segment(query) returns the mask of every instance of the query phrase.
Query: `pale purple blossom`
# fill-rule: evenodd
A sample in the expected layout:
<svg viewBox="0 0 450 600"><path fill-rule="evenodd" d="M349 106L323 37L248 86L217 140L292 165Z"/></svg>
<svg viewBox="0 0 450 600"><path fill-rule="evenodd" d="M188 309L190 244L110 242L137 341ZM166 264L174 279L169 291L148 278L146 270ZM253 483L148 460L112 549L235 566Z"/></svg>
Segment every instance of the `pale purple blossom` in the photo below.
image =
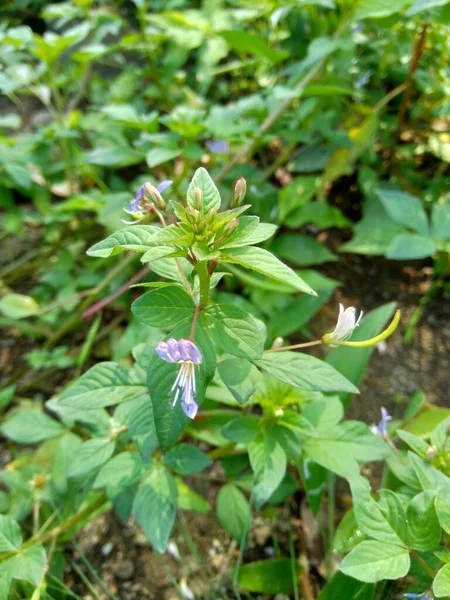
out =
<svg viewBox="0 0 450 600"><path fill-rule="evenodd" d="M359 89L363 88L368 82L369 81L372 74L372 72L370 71L365 71L355 83L355 86Z"/></svg>
<svg viewBox="0 0 450 600"><path fill-rule="evenodd" d="M387 424L392 420L392 416L390 416L387 410L383 407L381 407L381 413L382 417L378 425L372 425L370 428L372 432L380 437L387 437L388 434L387 429Z"/></svg>
<svg viewBox="0 0 450 600"><path fill-rule="evenodd" d="M333 332L330 333L323 336L323 341L332 346L336 343L343 342L350 338L353 333L354 329L358 326L363 315L362 310L360 313L358 319L356 319L356 310L353 306L346 309L345 310L343 305L339 303L339 313L336 326Z"/></svg>
<svg viewBox="0 0 450 600"><path fill-rule="evenodd" d="M228 154L230 149L229 144L226 140L218 139L219 140L215 140L206 142L206 146L208 150L212 153Z"/></svg>
<svg viewBox="0 0 450 600"><path fill-rule="evenodd" d="M145 182L137 191L136 195L124 209L126 213L131 215L134 217L134 221L123 221L124 223L129 224L133 224L143 220L148 213L145 208L145 188L148 182ZM157 191L161 194L169 187L174 183L170 180L164 180L156 186Z"/></svg>
<svg viewBox="0 0 450 600"><path fill-rule="evenodd" d="M181 406L183 411L189 418L194 419L198 410L198 405L195 400L196 392L196 384L195 365L200 365L202 362L202 355L200 351L192 341L184 339L176 340L172 338L164 342L160 342L155 349L159 357L169 363L176 363L181 365L174 383L170 391L175 396L172 405L175 406L181 392Z"/></svg>
<svg viewBox="0 0 450 600"><path fill-rule="evenodd" d="M424 592L424 593L419 594L413 593L408 593L404 594L404 597L413 600L413 599L422 600L434 600Z"/></svg>

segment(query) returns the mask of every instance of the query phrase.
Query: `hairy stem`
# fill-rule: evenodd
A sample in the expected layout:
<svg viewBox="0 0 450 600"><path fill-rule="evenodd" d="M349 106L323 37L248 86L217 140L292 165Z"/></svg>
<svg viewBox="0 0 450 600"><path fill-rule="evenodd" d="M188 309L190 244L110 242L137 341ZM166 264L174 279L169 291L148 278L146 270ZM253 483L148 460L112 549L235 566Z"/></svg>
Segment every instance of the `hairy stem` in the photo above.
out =
<svg viewBox="0 0 450 600"><path fill-rule="evenodd" d="M310 342L302 343L286 346L285 346L278 348L272 348L264 351L265 354L270 353L279 352L298 349L301 348L319 345L323 344L322 340L316 340Z"/></svg>

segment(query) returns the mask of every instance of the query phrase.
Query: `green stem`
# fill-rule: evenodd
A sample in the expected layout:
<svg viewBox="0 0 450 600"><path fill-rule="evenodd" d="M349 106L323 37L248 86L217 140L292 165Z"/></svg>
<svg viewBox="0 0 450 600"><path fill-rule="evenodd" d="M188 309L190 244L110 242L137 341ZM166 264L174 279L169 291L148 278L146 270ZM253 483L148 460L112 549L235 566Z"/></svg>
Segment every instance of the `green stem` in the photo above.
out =
<svg viewBox="0 0 450 600"><path fill-rule="evenodd" d="M107 497L103 492L91 503L78 513L67 519L57 526L45 533L32 537L23 544L20 549L21 553L24 550L39 544L43 544L56 538L74 528L78 523L91 515L109 501ZM0 554L0 563L18 554L15 552L8 552Z"/></svg>
<svg viewBox="0 0 450 600"><path fill-rule="evenodd" d="M426 571L429 576L433 579L435 578L436 574L433 570L420 556L415 550L411 550L411 555L422 568Z"/></svg>
<svg viewBox="0 0 450 600"><path fill-rule="evenodd" d="M335 515L334 510L335 506L335 474L330 471L328 473L328 503L327 507L328 523L328 544L326 561L327 579L329 582L333 576L334 567L333 562L334 523Z"/></svg>
<svg viewBox="0 0 450 600"><path fill-rule="evenodd" d="M196 265L196 269L199 277L200 293L200 303L203 307L207 306L209 302L210 286L210 276L208 272L208 267L206 261L199 261Z"/></svg>

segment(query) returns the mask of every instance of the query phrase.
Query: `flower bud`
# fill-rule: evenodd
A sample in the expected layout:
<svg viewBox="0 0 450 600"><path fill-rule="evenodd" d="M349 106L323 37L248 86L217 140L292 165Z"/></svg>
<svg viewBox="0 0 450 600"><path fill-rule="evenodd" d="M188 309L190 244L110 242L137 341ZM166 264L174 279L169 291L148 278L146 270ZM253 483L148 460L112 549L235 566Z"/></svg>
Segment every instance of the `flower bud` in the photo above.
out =
<svg viewBox="0 0 450 600"><path fill-rule="evenodd" d="M239 224L239 220L236 218L234 218L226 225L223 231L223 236L228 236L232 234L235 231Z"/></svg>
<svg viewBox="0 0 450 600"><path fill-rule="evenodd" d="M205 217L205 221L207 225L211 225L213 222L218 212L218 210L215 206L208 211L208 212Z"/></svg>
<svg viewBox="0 0 450 600"><path fill-rule="evenodd" d="M158 208L162 210L166 209L166 204L160 193L157 188L150 183L146 182L143 187L143 191L144 199L148 200L154 204Z"/></svg>
<svg viewBox="0 0 450 600"><path fill-rule="evenodd" d="M235 184L233 200L232 201L232 208L239 206L245 198L247 187L246 180L242 177L240 177Z"/></svg>
<svg viewBox="0 0 450 600"><path fill-rule="evenodd" d="M438 451L437 447L433 445L431 445L428 449L426 453L426 459L429 461L431 461L436 455Z"/></svg>
<svg viewBox="0 0 450 600"><path fill-rule="evenodd" d="M284 342L283 337L279 336L275 338L272 345L272 349L277 349L282 347Z"/></svg>
<svg viewBox="0 0 450 600"><path fill-rule="evenodd" d="M194 190L193 197L194 195L194 206L198 211L202 211L203 209L203 195L202 191L199 187L195 187Z"/></svg>

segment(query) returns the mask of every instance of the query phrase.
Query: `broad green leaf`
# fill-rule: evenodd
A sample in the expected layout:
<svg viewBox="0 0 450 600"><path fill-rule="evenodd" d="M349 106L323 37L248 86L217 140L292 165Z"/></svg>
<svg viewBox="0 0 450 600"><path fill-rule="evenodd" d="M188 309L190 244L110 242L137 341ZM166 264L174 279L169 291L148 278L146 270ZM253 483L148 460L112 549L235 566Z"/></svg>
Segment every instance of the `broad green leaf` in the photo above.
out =
<svg viewBox="0 0 450 600"><path fill-rule="evenodd" d="M93 489L106 488L110 488L120 491L121 488L130 487L138 481L143 471L144 466L142 460L138 454L131 452L125 451L113 457L104 464L97 475L93 485Z"/></svg>
<svg viewBox="0 0 450 600"><path fill-rule="evenodd" d="M318 434L315 428L308 419L292 410L285 410L283 415L279 418L279 423L292 430L299 439L303 440L312 437L318 437Z"/></svg>
<svg viewBox="0 0 450 600"><path fill-rule="evenodd" d="M238 580L239 585L242 589L257 593L268 594L272 595L279 594L289 594L293 589L298 576L299 566L297 562L287 558L274 558L272 559L258 561L242 565L239 571Z"/></svg>
<svg viewBox="0 0 450 600"><path fill-rule="evenodd" d="M155 147L150 150L146 155L146 160L147 164L151 169L159 165L174 159L178 157L182 153L181 149L177 148L173 149L174 148Z"/></svg>
<svg viewBox="0 0 450 600"><path fill-rule="evenodd" d="M19 550L22 542L22 533L19 525L11 516L5 515L0 515L0 552L15 552Z"/></svg>
<svg viewBox="0 0 450 600"><path fill-rule="evenodd" d="M87 474L96 469L109 460L113 453L115 448L115 443L109 438L95 438L82 443L69 466L68 473L68 477L76 477Z"/></svg>
<svg viewBox="0 0 450 600"><path fill-rule="evenodd" d="M396 497L388 496L389 492L386 489L382 502L378 503L372 498L368 484L363 485L352 485L352 494L354 501L354 511L355 517L360 529L364 534L388 545L406 546L405 542L406 536L406 520L404 510Z"/></svg>
<svg viewBox="0 0 450 600"><path fill-rule="evenodd" d="M231 304L215 304L206 308L205 313L208 325L208 332L215 343L225 352L241 358L257 359L262 357L264 346L264 339L254 317L235 305Z"/></svg>
<svg viewBox="0 0 450 600"><path fill-rule="evenodd" d="M333 349L327 358L327 362L350 381L354 385L359 385L374 347L362 348L352 348L343 346ZM356 329L352 336L352 341L359 341L372 338L383 330L395 309L395 303L389 303L374 310L367 314ZM350 402L351 398L351 394L340 394L342 402L346 407Z"/></svg>
<svg viewBox="0 0 450 600"><path fill-rule="evenodd" d="M398 234L392 241L386 253L387 258L395 260L413 260L426 258L432 256L436 253L436 247L434 241L430 238L412 234Z"/></svg>
<svg viewBox="0 0 450 600"><path fill-rule="evenodd" d="M135 226L126 227L114 233L104 240L95 244L86 251L89 256L105 258L112 256L124 250L129 250L139 252L146 252L151 244L154 236L161 228L150 225L133 225Z"/></svg>
<svg viewBox="0 0 450 600"><path fill-rule="evenodd" d="M242 30L229 30L227 31L222 31L221 34L225 39L229 47L233 50L239 53L249 54L256 57L268 59L271 62L277 62L285 57L285 53L278 52L270 48L266 41L259 36Z"/></svg>
<svg viewBox="0 0 450 600"><path fill-rule="evenodd" d="M256 507L259 508L267 501L280 484L285 474L287 461L285 453L281 446L274 437L265 432L261 434L253 441L249 444L248 449L250 461L255 477L254 482L253 495Z"/></svg>
<svg viewBox="0 0 450 600"><path fill-rule="evenodd" d="M246 444L254 440L259 433L260 429L257 419L250 417L242 416L231 421L224 426L222 430L222 435L231 441L237 443Z"/></svg>
<svg viewBox="0 0 450 600"><path fill-rule="evenodd" d="M337 395L329 396L324 396L321 394L317 394L318 397L313 398L313 400L302 407L302 414L311 424L316 431L327 433L327 431L338 423L344 417L344 409L342 403Z"/></svg>
<svg viewBox="0 0 450 600"><path fill-rule="evenodd" d="M153 407L149 398L142 402L139 406L135 408L128 418L128 424L130 433L133 441L137 447L141 455L143 460L147 462L150 458L158 445L158 440L156 434L153 412Z"/></svg>
<svg viewBox="0 0 450 600"><path fill-rule="evenodd" d="M424 236L429 234L428 220L421 200L409 194L400 191L381 188L378 191L378 196L388 214L395 222Z"/></svg>
<svg viewBox="0 0 450 600"><path fill-rule="evenodd" d="M398 437L410 447L416 453L423 458L425 458L428 450L429 446L425 441L418 437L404 430L398 429L396 432Z"/></svg>
<svg viewBox="0 0 450 600"><path fill-rule="evenodd" d="M19 552L11 557L0 562L0 577L5 576L10 579L26 580L36 586L40 583L43 575L46 564L46 554L43 545L36 545Z"/></svg>
<svg viewBox="0 0 450 600"><path fill-rule="evenodd" d="M190 444L180 443L168 451L164 457L164 462L169 469L180 475L188 475L199 472L211 465L212 462L208 455L203 452L197 447Z"/></svg>
<svg viewBox="0 0 450 600"><path fill-rule="evenodd" d="M270 247L270 250L280 257L290 262L295 265L300 267L318 265L327 262L336 260L336 256L324 246L311 237L307 235L296 233L287 233L277 237Z"/></svg>
<svg viewBox="0 0 450 600"><path fill-rule="evenodd" d="M198 513L208 513L211 509L211 505L201 496L188 487L182 479L177 477L176 480L178 494L177 497L177 507L181 510L191 510Z"/></svg>
<svg viewBox="0 0 450 600"><path fill-rule="evenodd" d="M244 359L230 358L219 362L218 367L218 371L221 379L236 400L241 404L245 404L253 395L258 388L260 377L260 373L252 363Z"/></svg>
<svg viewBox="0 0 450 600"><path fill-rule="evenodd" d="M85 153L84 160L89 164L110 167L124 167L141 163L145 157L145 153L136 150L129 146L121 145L116 145L114 146L99 146Z"/></svg>
<svg viewBox="0 0 450 600"><path fill-rule="evenodd" d="M175 481L171 474L164 467L156 467L151 472L148 477L144 480L139 488L134 501L134 512L138 523L144 531L152 546L158 552L163 553L166 549L169 537L175 520L177 497L177 486Z"/></svg>
<svg viewBox="0 0 450 600"><path fill-rule="evenodd" d="M239 219L239 224L235 231L222 243L220 245L220 249L232 248L236 248L260 243L268 239L273 236L278 226L267 223L260 223L258 217L252 216L244 216Z"/></svg>
<svg viewBox="0 0 450 600"><path fill-rule="evenodd" d="M450 239L450 202L444 203L446 204L436 203L433 205L432 214L431 234L433 237L445 239L445 240ZM450 0L445 0L446 3Z"/></svg>
<svg viewBox="0 0 450 600"><path fill-rule="evenodd" d="M333 545L333 550L339 554L343 554L347 553L364 540L365 536L361 531L355 517L353 507L344 515L337 528L334 536Z"/></svg>
<svg viewBox="0 0 450 600"><path fill-rule="evenodd" d="M441 527L436 513L435 504L436 493L431 490L426 490L413 498L407 509L407 515L411 536L411 543L412 547L420 551L432 551L438 548L441 537Z"/></svg>
<svg viewBox="0 0 450 600"><path fill-rule="evenodd" d="M201 166L195 173L189 185L187 193L187 204L195 209L195 199L194 192L195 188L199 188L202 192L203 196L203 214L206 214L210 210L214 208L219 209L221 205L221 201L220 194L215 184L206 170Z"/></svg>
<svg viewBox="0 0 450 600"><path fill-rule="evenodd" d="M407 16L412 16L421 12L434 8L444 6L448 4L449 0L416 0L412 5L407 12Z"/></svg>
<svg viewBox="0 0 450 600"><path fill-rule="evenodd" d="M392 528L402 543L401 545L405 545L409 548L410 540L407 516L403 504L399 496L391 490L387 489L379 490L380 499L378 505L381 511L386 518L388 523Z"/></svg>
<svg viewBox="0 0 450 600"><path fill-rule="evenodd" d="M313 289L291 269L286 265L280 261L271 253L261 248L253 247L245 247L243 248L231 249L222 254L221 262L236 264L248 269L253 270L266 276L291 286L298 290L312 295L316 295Z"/></svg>
<svg viewBox="0 0 450 600"><path fill-rule="evenodd" d="M439 570L433 582L433 586L432 587L434 595L439 598L444 597L448 597L450 594L450 564L446 564Z"/></svg>
<svg viewBox="0 0 450 600"><path fill-rule="evenodd" d="M410 558L407 550L401 547L380 542L373 540L362 542L358 545L344 558L339 567L340 571L349 576L368 583L372 583L386 579L398 579L405 576L408 572L410 567Z"/></svg>
<svg viewBox="0 0 450 600"><path fill-rule="evenodd" d="M435 446L439 449L444 450L446 449L448 438L448 433L450 430L450 416L443 419L436 427L433 431L430 438L430 443Z"/></svg>
<svg viewBox="0 0 450 600"><path fill-rule="evenodd" d="M131 309L134 315L143 322L148 325L158 327L170 327L175 325L184 319L193 316L195 305L192 299L185 290L177 286L171 285L155 289L140 296L137 300L133 302Z"/></svg>
<svg viewBox="0 0 450 600"><path fill-rule="evenodd" d="M302 390L328 392L342 392L359 393L355 386L331 366L325 362L309 355L296 352L285 351L274 353L266 353L263 358L254 362L258 367L266 371L278 379L294 387Z"/></svg>
<svg viewBox="0 0 450 600"><path fill-rule="evenodd" d="M16 412L6 419L0 428L0 431L8 438L18 443L27 444L33 444L60 436L65 432L65 428L57 421L40 410L34 409L29 409Z"/></svg>
<svg viewBox="0 0 450 600"><path fill-rule="evenodd" d="M395 2L388 0L361 0L355 13L355 20L361 20L369 18L377 18L386 17L402 11L411 3L411 0L398 0Z"/></svg>
<svg viewBox="0 0 450 600"><path fill-rule="evenodd" d="M180 400L173 408L172 403L173 394L171 390L177 375L180 365L164 362L154 351L148 367L148 385L152 401L156 431L159 443L163 452L167 451L176 441L189 421L181 409ZM196 380L196 401L200 406L203 401L207 386L214 376L216 368L216 355L210 339L204 327L201 317L197 324L194 337L194 341L202 354L203 358L202 364L195 368ZM180 324L167 336L177 339L189 337L191 322L185 322Z"/></svg>
<svg viewBox="0 0 450 600"><path fill-rule="evenodd" d="M134 382L131 378L129 370L113 362L105 362L95 365L59 396L58 404L64 407L78 408L88 410L92 410L141 397L147 397L147 387Z"/></svg>
<svg viewBox="0 0 450 600"><path fill-rule="evenodd" d="M374 600L375 585L371 584L360 582L353 578L345 575L341 572L337 571L329 582L325 586L317 598L317 600L341 600L345 599L352 600Z"/></svg>
<svg viewBox="0 0 450 600"><path fill-rule="evenodd" d="M240 544L245 543L245 539L251 527L251 509L247 500L240 490L232 483L228 483L222 487L217 497L217 515L220 522L229 534Z"/></svg>
<svg viewBox="0 0 450 600"><path fill-rule="evenodd" d="M186 251L179 250L171 246L167 245L160 245L152 248L148 249L145 253L141 258L141 262L144 264L152 263L160 260L167 257L184 257L187 255Z"/></svg>
<svg viewBox="0 0 450 600"><path fill-rule="evenodd" d="M67 493L69 487L68 476L68 470L70 465L74 459L78 450L82 444L81 438L71 432L67 432L59 439L52 458L51 471L51 485L58 494L63 495Z"/></svg>
<svg viewBox="0 0 450 600"><path fill-rule="evenodd" d="M6 317L12 319L20 319L33 316L39 313L40 308L36 301L30 296L14 293L9 293L4 295L0 302L0 312Z"/></svg>

